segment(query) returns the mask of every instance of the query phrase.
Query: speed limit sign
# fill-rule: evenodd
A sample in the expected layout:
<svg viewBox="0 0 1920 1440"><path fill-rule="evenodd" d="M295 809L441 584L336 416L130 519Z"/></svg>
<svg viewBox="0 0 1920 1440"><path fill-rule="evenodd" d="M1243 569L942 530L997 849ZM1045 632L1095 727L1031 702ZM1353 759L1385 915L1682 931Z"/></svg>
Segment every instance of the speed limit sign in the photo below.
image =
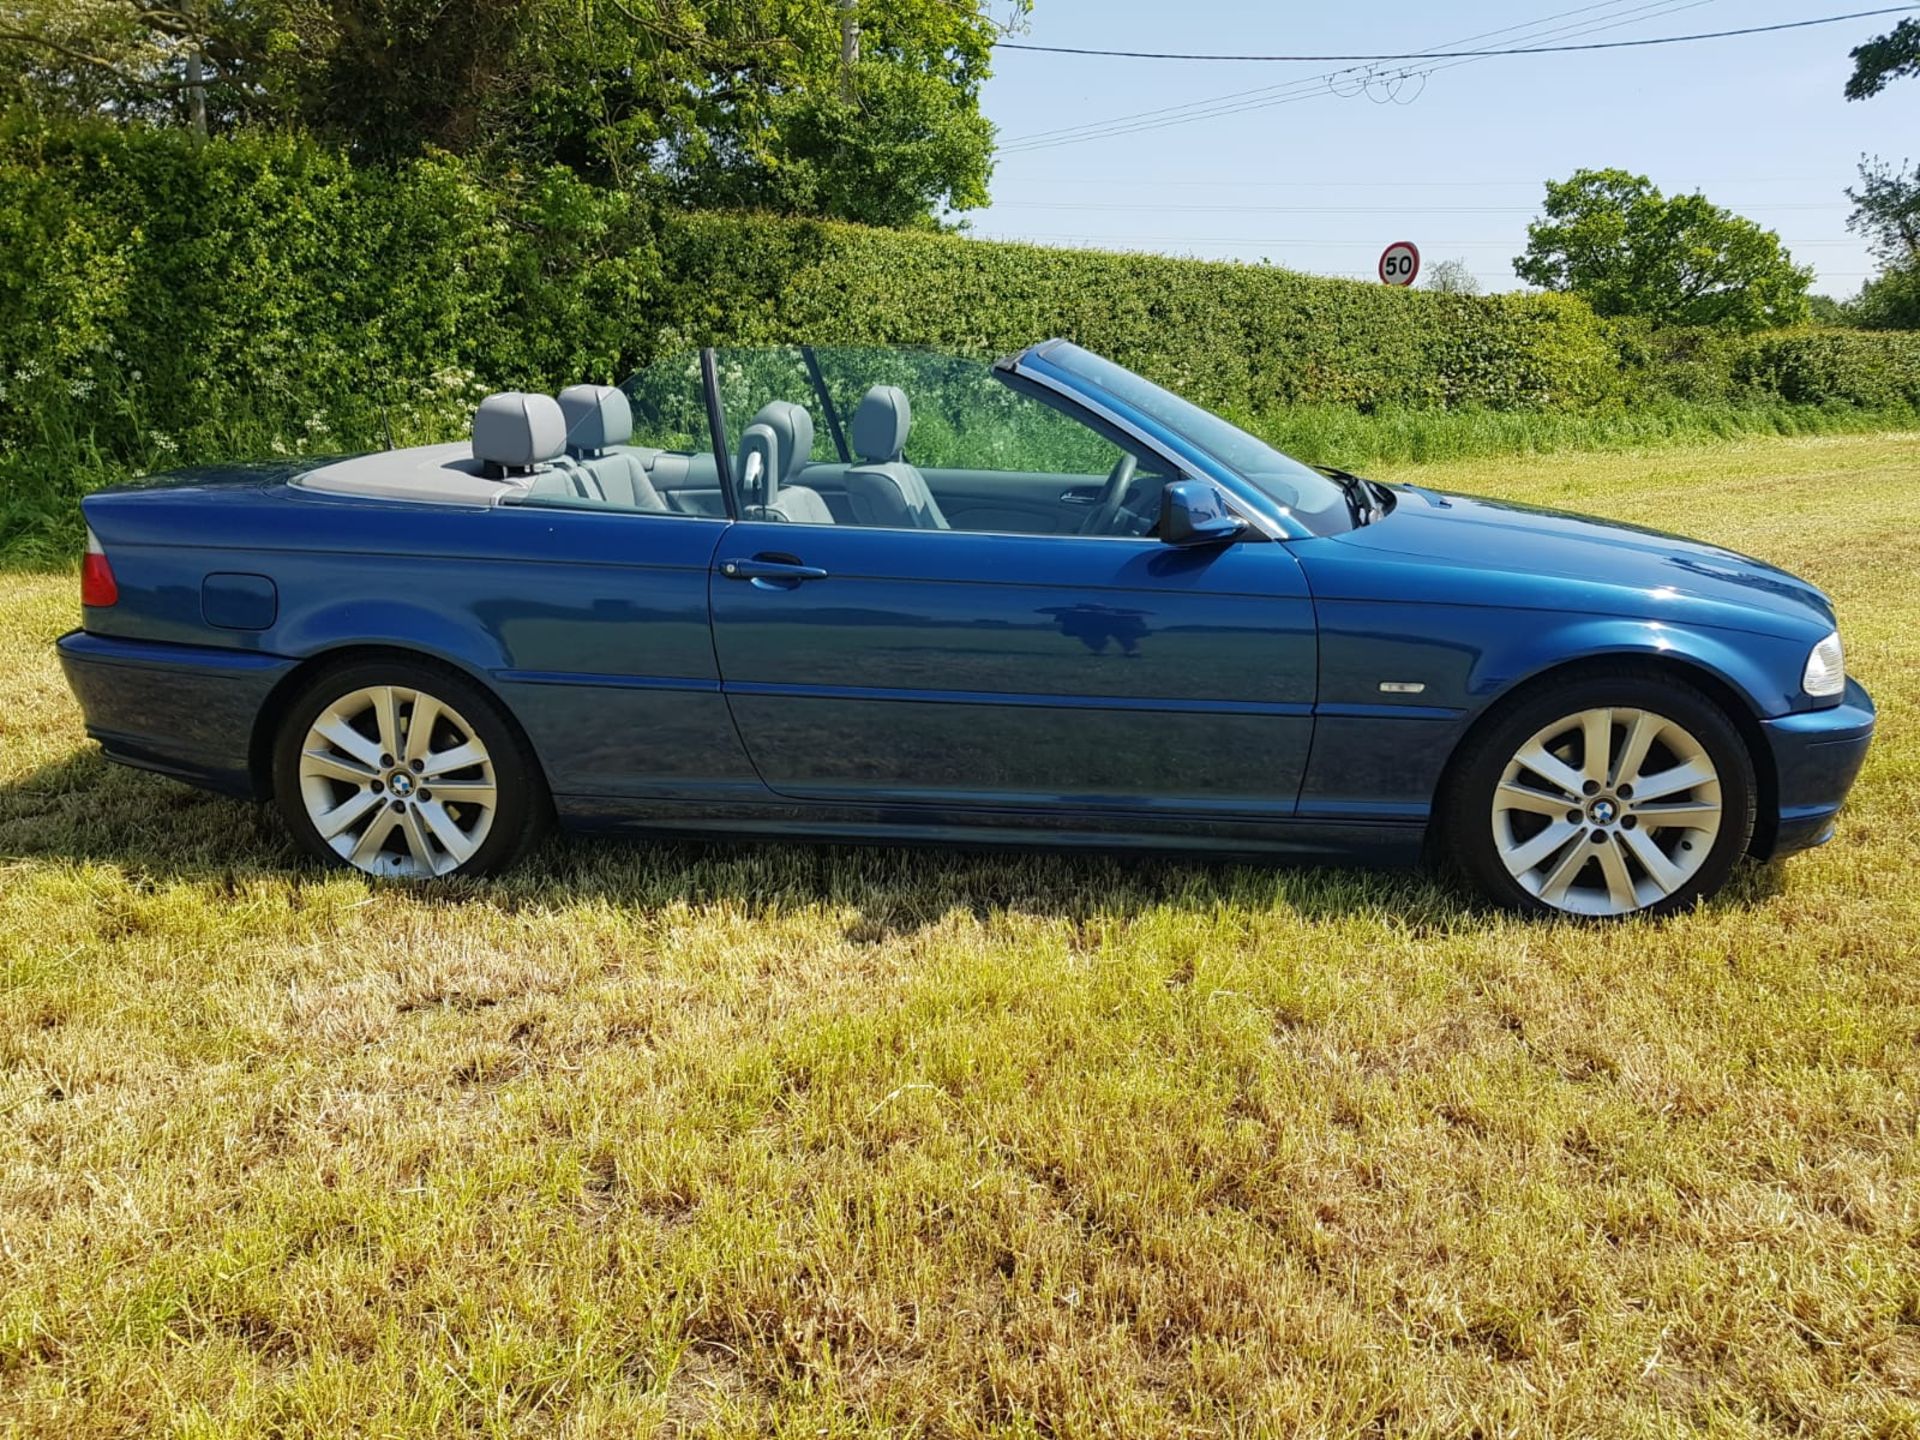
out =
<svg viewBox="0 0 1920 1440"><path fill-rule="evenodd" d="M1410 242L1398 242L1388 247L1382 256L1379 265L1379 277L1386 284L1404 287L1411 287L1418 276L1421 262L1418 248Z"/></svg>

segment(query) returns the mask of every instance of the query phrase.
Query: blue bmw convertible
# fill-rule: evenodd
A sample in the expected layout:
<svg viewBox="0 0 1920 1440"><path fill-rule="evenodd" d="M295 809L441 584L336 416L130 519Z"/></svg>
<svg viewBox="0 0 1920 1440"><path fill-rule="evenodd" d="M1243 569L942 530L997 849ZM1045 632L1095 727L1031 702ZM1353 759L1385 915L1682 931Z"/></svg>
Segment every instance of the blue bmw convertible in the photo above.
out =
<svg viewBox="0 0 1920 1440"><path fill-rule="evenodd" d="M1647 531L1307 467L1205 410L1073 344L1055 339L993 364L901 349L706 350L611 386L489 396L461 442L340 459L189 471L89 496L80 628L58 646L91 734L112 759L277 805L307 851L381 877L485 874L514 861L547 825L648 834L1060 846L1391 862L1440 855L1493 900L1525 911L1599 917L1672 912L1719 891L1743 856L1778 857L1825 841L1870 743L1875 712L1845 666L1830 600L1790 574L1724 550Z"/></svg>

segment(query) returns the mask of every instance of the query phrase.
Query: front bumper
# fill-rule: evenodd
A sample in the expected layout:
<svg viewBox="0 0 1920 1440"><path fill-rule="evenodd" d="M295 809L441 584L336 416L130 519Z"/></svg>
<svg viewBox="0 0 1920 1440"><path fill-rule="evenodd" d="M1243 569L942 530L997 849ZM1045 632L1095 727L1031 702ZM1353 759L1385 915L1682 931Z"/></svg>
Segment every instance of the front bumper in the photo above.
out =
<svg viewBox="0 0 1920 1440"><path fill-rule="evenodd" d="M248 798L255 793L250 760L256 722L273 687L297 664L294 660L244 651L105 637L75 630L55 643L65 676L84 713L87 731L113 761L166 774L221 792Z"/></svg>
<svg viewBox="0 0 1920 1440"><path fill-rule="evenodd" d="M1876 724L1872 699L1856 680L1849 679L1839 706L1795 714L1761 722L1771 750L1777 782L1777 803L1771 815L1763 814L1751 850L1756 859L1775 859L1822 844L1833 834L1835 818L1865 759Z"/></svg>

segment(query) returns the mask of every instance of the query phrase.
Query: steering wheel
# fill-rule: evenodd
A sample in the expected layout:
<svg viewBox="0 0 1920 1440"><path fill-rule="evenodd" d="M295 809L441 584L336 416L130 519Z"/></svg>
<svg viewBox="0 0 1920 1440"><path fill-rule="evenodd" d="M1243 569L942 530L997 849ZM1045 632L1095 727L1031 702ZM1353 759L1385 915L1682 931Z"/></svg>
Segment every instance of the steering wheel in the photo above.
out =
<svg viewBox="0 0 1920 1440"><path fill-rule="evenodd" d="M1082 536L1105 535L1112 529L1137 467L1136 457L1131 453L1123 453L1112 469L1092 512L1082 526L1079 532Z"/></svg>

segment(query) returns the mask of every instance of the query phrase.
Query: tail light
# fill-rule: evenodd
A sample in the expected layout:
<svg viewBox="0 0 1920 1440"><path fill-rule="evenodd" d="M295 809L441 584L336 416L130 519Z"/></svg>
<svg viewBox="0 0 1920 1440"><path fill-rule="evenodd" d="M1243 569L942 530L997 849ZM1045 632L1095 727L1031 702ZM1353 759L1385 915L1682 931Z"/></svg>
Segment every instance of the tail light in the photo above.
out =
<svg viewBox="0 0 1920 1440"><path fill-rule="evenodd" d="M118 598L118 588L110 563L98 539L89 527L87 531L86 546L81 575L81 604L88 608L102 608L116 605Z"/></svg>

